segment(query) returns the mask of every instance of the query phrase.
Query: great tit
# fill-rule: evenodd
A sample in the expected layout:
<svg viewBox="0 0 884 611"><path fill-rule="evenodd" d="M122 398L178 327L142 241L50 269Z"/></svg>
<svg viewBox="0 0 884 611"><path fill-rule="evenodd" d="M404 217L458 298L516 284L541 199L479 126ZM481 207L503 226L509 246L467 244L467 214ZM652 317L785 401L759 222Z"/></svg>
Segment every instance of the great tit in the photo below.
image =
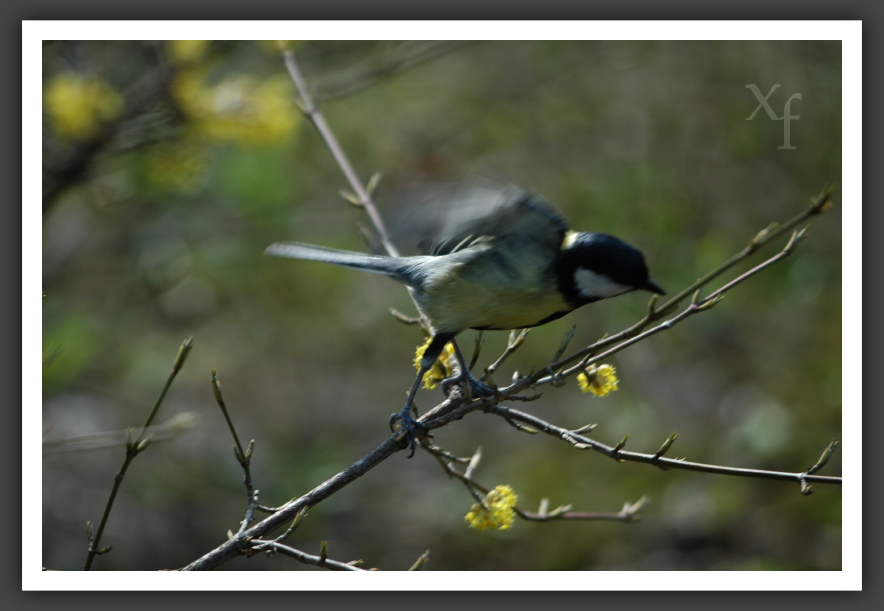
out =
<svg viewBox="0 0 884 611"><path fill-rule="evenodd" d="M470 189L447 213L434 241L425 248L426 255L399 257L365 254L300 243L274 243L265 250L266 255L324 262L388 276L404 284L433 337L420 362L420 369L401 413L391 415L391 424L399 419L413 453L416 435L423 432L422 425L411 416L412 403L425 373L433 366L447 343L452 342L460 370L459 377L448 382L464 382L471 396L487 396L495 391L472 376L454 337L465 329L504 330L534 327L562 317L580 306L636 290L644 290L663 295L665 291L651 279L642 252L608 234L570 231L565 218L538 193L513 186L494 189Z"/></svg>

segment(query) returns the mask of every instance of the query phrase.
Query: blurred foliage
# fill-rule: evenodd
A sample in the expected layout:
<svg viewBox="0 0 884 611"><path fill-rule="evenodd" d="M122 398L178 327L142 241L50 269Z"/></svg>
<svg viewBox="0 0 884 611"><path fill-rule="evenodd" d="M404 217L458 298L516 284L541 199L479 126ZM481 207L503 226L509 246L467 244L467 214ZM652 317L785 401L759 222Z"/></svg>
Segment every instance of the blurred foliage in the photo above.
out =
<svg viewBox="0 0 884 611"><path fill-rule="evenodd" d="M271 241L296 240L360 250L367 218L336 195L345 182L319 137L299 113L282 64L271 45L242 42L54 42L44 44L43 419L46 439L125 428L142 423L184 338L194 336L194 350L166 399L159 420L184 412L199 414L200 426L149 448L128 473L102 542L114 550L96 560L95 569L173 569L221 543L245 512L245 496L230 437L210 391L211 370L217 368L240 438L257 440L251 470L263 504L278 505L320 483L382 442L414 376L411 363L421 332L393 321L388 308L414 313L404 289L383 278L310 263L267 259L261 253ZM436 43L328 41L298 45L298 59L342 145L364 179L376 171L384 175L376 198L391 227L407 206L396 194L414 183L459 180L474 172L506 177L546 194L578 229L612 232L645 251L656 280L673 294L731 255L771 221L788 219L825 185L841 181L841 51L839 42L538 42ZM640 523L515 523L508 531L477 533L463 519L475 499L423 454L397 456L313 510L289 543L314 554L327 539L332 558L403 570L431 548L427 570L654 570L839 570L841 566L841 490L818 485L810 498L790 484L651 469L581 452L544 436L526 436L492 417L475 414L436 433L437 444L464 456L482 445L484 458L475 476L487 486L510 485L523 508L534 511L542 498L583 511L615 511L647 494L652 499ZM838 210L817 220L795 255L735 290L713 310L615 356L619 390L604 399L582 394L574 380L526 407L570 429L597 421L593 437L612 444L629 434L628 450L654 452L673 430L680 434L669 455L725 465L797 471L810 467L830 440L841 438L841 228ZM58 569L80 569L86 554L85 521L97 522L124 451L123 447L43 457L43 564ZM635 294L593 305L534 331L497 376L546 364L570 325L578 324L574 348L621 329L644 313L645 297ZM782 150L784 125L761 112L747 121L758 103L746 85L781 86L767 101L779 114L790 94L803 94L792 103L791 150ZM227 570L305 568L281 557L225 564ZM506 333L488 333L479 365L486 366L505 348ZM442 397L439 389L417 395L424 410ZM841 474L838 453L822 474ZM461 342L469 355L472 333Z"/></svg>

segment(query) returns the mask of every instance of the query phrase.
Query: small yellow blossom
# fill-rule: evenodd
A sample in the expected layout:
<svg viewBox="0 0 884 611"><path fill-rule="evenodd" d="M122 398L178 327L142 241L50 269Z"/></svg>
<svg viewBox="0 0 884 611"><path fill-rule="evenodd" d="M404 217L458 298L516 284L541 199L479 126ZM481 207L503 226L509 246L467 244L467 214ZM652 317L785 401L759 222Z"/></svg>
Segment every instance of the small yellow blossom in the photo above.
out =
<svg viewBox="0 0 884 611"><path fill-rule="evenodd" d="M219 141L228 141L255 146L278 144L287 139L299 124L300 116L292 100L292 82L285 76L261 80L245 75L228 77L213 85L207 83L206 75L200 70L182 70L172 82L172 92L181 109L189 118L196 133L210 140Z"/></svg>
<svg viewBox="0 0 884 611"><path fill-rule="evenodd" d="M258 41L259 47L265 52L273 54L278 54L288 50L297 48L303 44L303 41L287 40L262 40Z"/></svg>
<svg viewBox="0 0 884 611"><path fill-rule="evenodd" d="M517 497L511 487L507 485L499 485L489 492L485 498L487 509L480 503L475 503L465 518L471 528L483 533L486 529L502 530L508 529L513 525L515 513L514 508L517 501Z"/></svg>
<svg viewBox="0 0 884 611"><path fill-rule="evenodd" d="M432 367L424 374L423 381L425 388L429 389L433 389L442 381L452 375L452 369L449 364L449 360L454 357L454 349L451 343L447 343L439 357ZM425 351L433 339L429 337L426 342L417 348L414 363L417 371L420 372L422 359Z"/></svg>
<svg viewBox="0 0 884 611"><path fill-rule="evenodd" d="M44 87L44 108L56 132L62 136L80 140L87 139L97 135L102 124L112 121L120 115L124 105L122 97L111 86L97 78L71 72L61 72L48 79Z"/></svg>
<svg viewBox="0 0 884 611"><path fill-rule="evenodd" d="M618 390L618 380L615 374L615 368L607 364L596 365L591 366L577 376L577 380L581 391L585 393L590 392L597 396L605 396L611 392Z"/></svg>
<svg viewBox="0 0 884 611"><path fill-rule="evenodd" d="M177 65L182 65L193 64L204 58L212 41L202 40L171 40L166 43L167 54L171 62Z"/></svg>

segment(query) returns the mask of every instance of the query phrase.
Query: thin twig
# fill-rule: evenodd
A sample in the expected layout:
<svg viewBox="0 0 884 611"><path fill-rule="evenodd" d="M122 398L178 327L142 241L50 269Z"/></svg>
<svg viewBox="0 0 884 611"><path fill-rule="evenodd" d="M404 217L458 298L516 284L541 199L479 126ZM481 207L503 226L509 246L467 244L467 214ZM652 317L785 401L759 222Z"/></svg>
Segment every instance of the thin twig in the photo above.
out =
<svg viewBox="0 0 884 611"><path fill-rule="evenodd" d="M666 310L674 306L678 303L752 254L761 247L798 227L813 217L828 211L832 208L831 200L832 192L832 186L826 186L822 192L811 200L811 205L788 221L781 225L775 222L759 232L749 242L744 249L684 289L661 306L659 310L665 314Z"/></svg>
<svg viewBox="0 0 884 611"><path fill-rule="evenodd" d="M644 496L639 502L631 504L627 503L621 511L616 513L604 512L569 512L570 506L559 508L550 512L544 510L540 512L529 512L521 509L517 506L512 507L515 513L524 519L534 521L569 520L608 520L629 522L636 520L636 514L647 504ZM487 509L485 496L493 489L476 481L473 477L473 472L481 454L480 449L474 454L467 469L462 473L456 470L451 462L447 462L441 458L448 457L448 453L434 446L427 449L440 463L447 474L463 483L473 498Z"/></svg>
<svg viewBox="0 0 884 611"><path fill-rule="evenodd" d="M250 491L248 506L244 517L240 524L240 527L237 534L244 532L253 521L255 512L258 506L259 490Z"/></svg>
<svg viewBox="0 0 884 611"><path fill-rule="evenodd" d="M209 570L242 553L247 553L251 546L250 541L261 537L292 521L300 511L314 506L345 487L369 471L395 453L404 449L399 433L394 433L374 450L334 476L300 497L293 499L281 507L273 514L243 532L239 533L213 550L192 562L180 570Z"/></svg>
<svg viewBox="0 0 884 611"><path fill-rule="evenodd" d="M499 358L485 369L485 374L482 379L489 377L494 374L497 370L524 342L530 329L522 329L517 336L515 330L511 331L506 348Z"/></svg>
<svg viewBox="0 0 884 611"><path fill-rule="evenodd" d="M651 299L647 315L630 327L619 333L607 337L594 344L576 352L563 360L549 365L552 370L576 361L598 350L617 343L623 340L637 335L648 325L671 313L684 298L694 294L704 286L751 255L763 246L801 225L813 217L831 210L833 206L831 202L832 188L828 186L819 194L813 198L809 207L782 225L774 223L757 234L744 249L681 291L661 306L657 307L658 296L654 295Z"/></svg>
<svg viewBox="0 0 884 611"><path fill-rule="evenodd" d="M429 559L430 554L430 550L426 550L408 570L411 571L416 571L421 570L425 566Z"/></svg>
<svg viewBox="0 0 884 611"><path fill-rule="evenodd" d="M626 451L599 442L554 425L532 415L512 409L496 405L487 408L487 411L505 418L521 421L540 431L569 442L581 449L592 449L620 462L636 462L653 465L663 469L678 469L725 475L759 478L794 482L799 484L803 481L817 483L841 485L842 477L812 475L805 472L789 472L730 467L700 463L662 457L659 453L651 454Z"/></svg>
<svg viewBox="0 0 884 611"><path fill-rule="evenodd" d="M363 571L367 570L354 565L362 561L355 561L349 563L333 560L320 556L311 555L273 540L266 540L257 539L252 541L252 545L250 550L253 554L257 552L278 553L293 558L301 562L332 570L345 571Z"/></svg>
<svg viewBox="0 0 884 611"><path fill-rule="evenodd" d="M421 421L428 430L432 430L479 409L502 416L509 423L517 421L527 424L532 428L558 437L580 448L593 449L618 460L648 463L663 468L682 469L721 474L793 481L798 482L802 488L802 493L809 494L811 490L808 486L809 482L841 484L841 477L821 477L813 475L830 457L835 445L830 445L815 466L803 473L779 472L711 465L663 458L663 454L668 450L675 438L671 435L656 454L645 454L622 451L627 437L612 447L551 424L531 415L498 405L500 401L506 399L530 386L541 385L574 374L588 364L583 359L578 366L559 372L553 376L541 373L521 379L509 387L500 389L498 396L479 399L473 402L458 405L456 400L446 402L427 413ZM795 232L782 251L714 291L703 300L696 296L693 302L678 315L644 332L629 338L610 349L593 357L589 362L598 362L623 349L654 334L667 330L691 315L706 311L720 301L723 295L749 278L790 255L805 234L801 232ZM552 369L573 359L573 356L551 366ZM449 465L448 472L452 474L457 473ZM438 409L448 403L446 411ZM591 351L598 348L594 345Z"/></svg>
<svg viewBox="0 0 884 611"><path fill-rule="evenodd" d="M387 52L381 61L368 61L338 76L324 79L318 84L316 98L319 103L348 96L372 86L382 79L398 75L412 68L458 49L471 41L409 41L401 43L394 49L398 54ZM405 47L406 53L400 51Z"/></svg>
<svg viewBox="0 0 884 611"><path fill-rule="evenodd" d="M290 49L283 52L283 60L287 70L298 90L302 103L302 110L315 127L332 154L358 199L359 204L364 208L376 230L387 253L391 256L398 256L398 251L389 239L389 234L373 200L368 190L363 185L319 108L313 100L308 87L301 73L295 58L294 51Z"/></svg>
<svg viewBox="0 0 884 611"><path fill-rule="evenodd" d="M250 461L255 445L255 439L251 440L247 448L244 450L223 398L220 382L217 376L217 370L212 369L212 390L217 403L222 412L235 443L234 450L234 455L244 472L243 481L249 503L249 511L240 530L244 530L251 519L255 509L267 512L274 512L274 508L259 505L257 501L257 491L254 489L250 469Z"/></svg>
<svg viewBox="0 0 884 611"><path fill-rule="evenodd" d="M550 364L548 368L529 377L530 382L535 385L541 384L577 373L589 365L600 362L634 344L652 335L670 329L689 316L706 311L718 303L724 294L756 274L777 263L791 254L803 236L803 232L796 232L783 250L719 288L703 299L698 299L693 302L679 314L659 325L643 332L631 334L623 333L601 340L555 363ZM589 354L594 355L590 358L581 360L578 365L558 372L552 376L544 375L544 371L556 370ZM612 338L618 338L622 341L606 351L597 353L600 348L611 343ZM667 304L666 309L671 310Z"/></svg>
<svg viewBox="0 0 884 611"><path fill-rule="evenodd" d="M54 439L47 439L42 441L42 454L48 454L87 451L124 446L131 435L131 431L125 430L100 432ZM169 440L190 429L194 428L199 422L198 415L194 412L182 412L170 417L166 422L147 428L145 436L150 438L151 444Z"/></svg>
<svg viewBox="0 0 884 611"><path fill-rule="evenodd" d="M626 522L633 522L639 519L639 515L649 503L648 497L642 496L639 500L633 503L625 503L620 512L574 512L569 510L570 506L558 508L548 513L544 508L539 513L519 512L520 517L527 520L543 522L557 520L602 520Z"/></svg>
<svg viewBox="0 0 884 611"><path fill-rule="evenodd" d="M193 345L193 338L191 337L182 343L165 384L147 417L138 435L132 440L131 431L127 440L124 460L119 470L115 476L113 485L98 527L93 536L90 529L89 543L84 570L90 570L96 556L109 552L111 547L103 548L99 547L101 539L117 494L127 471L134 458L149 446L150 438L147 433L171 385L184 363Z"/></svg>

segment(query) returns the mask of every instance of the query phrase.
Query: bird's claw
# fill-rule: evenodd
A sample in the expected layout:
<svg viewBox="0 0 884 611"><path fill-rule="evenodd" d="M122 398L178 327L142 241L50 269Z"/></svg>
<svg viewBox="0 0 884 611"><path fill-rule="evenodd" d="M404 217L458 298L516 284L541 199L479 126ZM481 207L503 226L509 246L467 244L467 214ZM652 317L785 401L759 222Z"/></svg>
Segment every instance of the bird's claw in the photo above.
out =
<svg viewBox="0 0 884 611"><path fill-rule="evenodd" d="M389 422L392 431L396 431L395 425L398 421L400 430L404 432L404 438L410 450L408 458L412 457L415 451L418 437L423 436L427 434L427 428L421 423L413 418L410 414L410 407L408 407L401 412L391 414Z"/></svg>
<svg viewBox="0 0 884 611"><path fill-rule="evenodd" d="M461 384L465 396L467 400L474 397L480 398L495 395L496 389L482 382L473 376L470 372L464 374L460 374L446 379L442 381L442 388L446 395L450 395L451 388L457 384Z"/></svg>

